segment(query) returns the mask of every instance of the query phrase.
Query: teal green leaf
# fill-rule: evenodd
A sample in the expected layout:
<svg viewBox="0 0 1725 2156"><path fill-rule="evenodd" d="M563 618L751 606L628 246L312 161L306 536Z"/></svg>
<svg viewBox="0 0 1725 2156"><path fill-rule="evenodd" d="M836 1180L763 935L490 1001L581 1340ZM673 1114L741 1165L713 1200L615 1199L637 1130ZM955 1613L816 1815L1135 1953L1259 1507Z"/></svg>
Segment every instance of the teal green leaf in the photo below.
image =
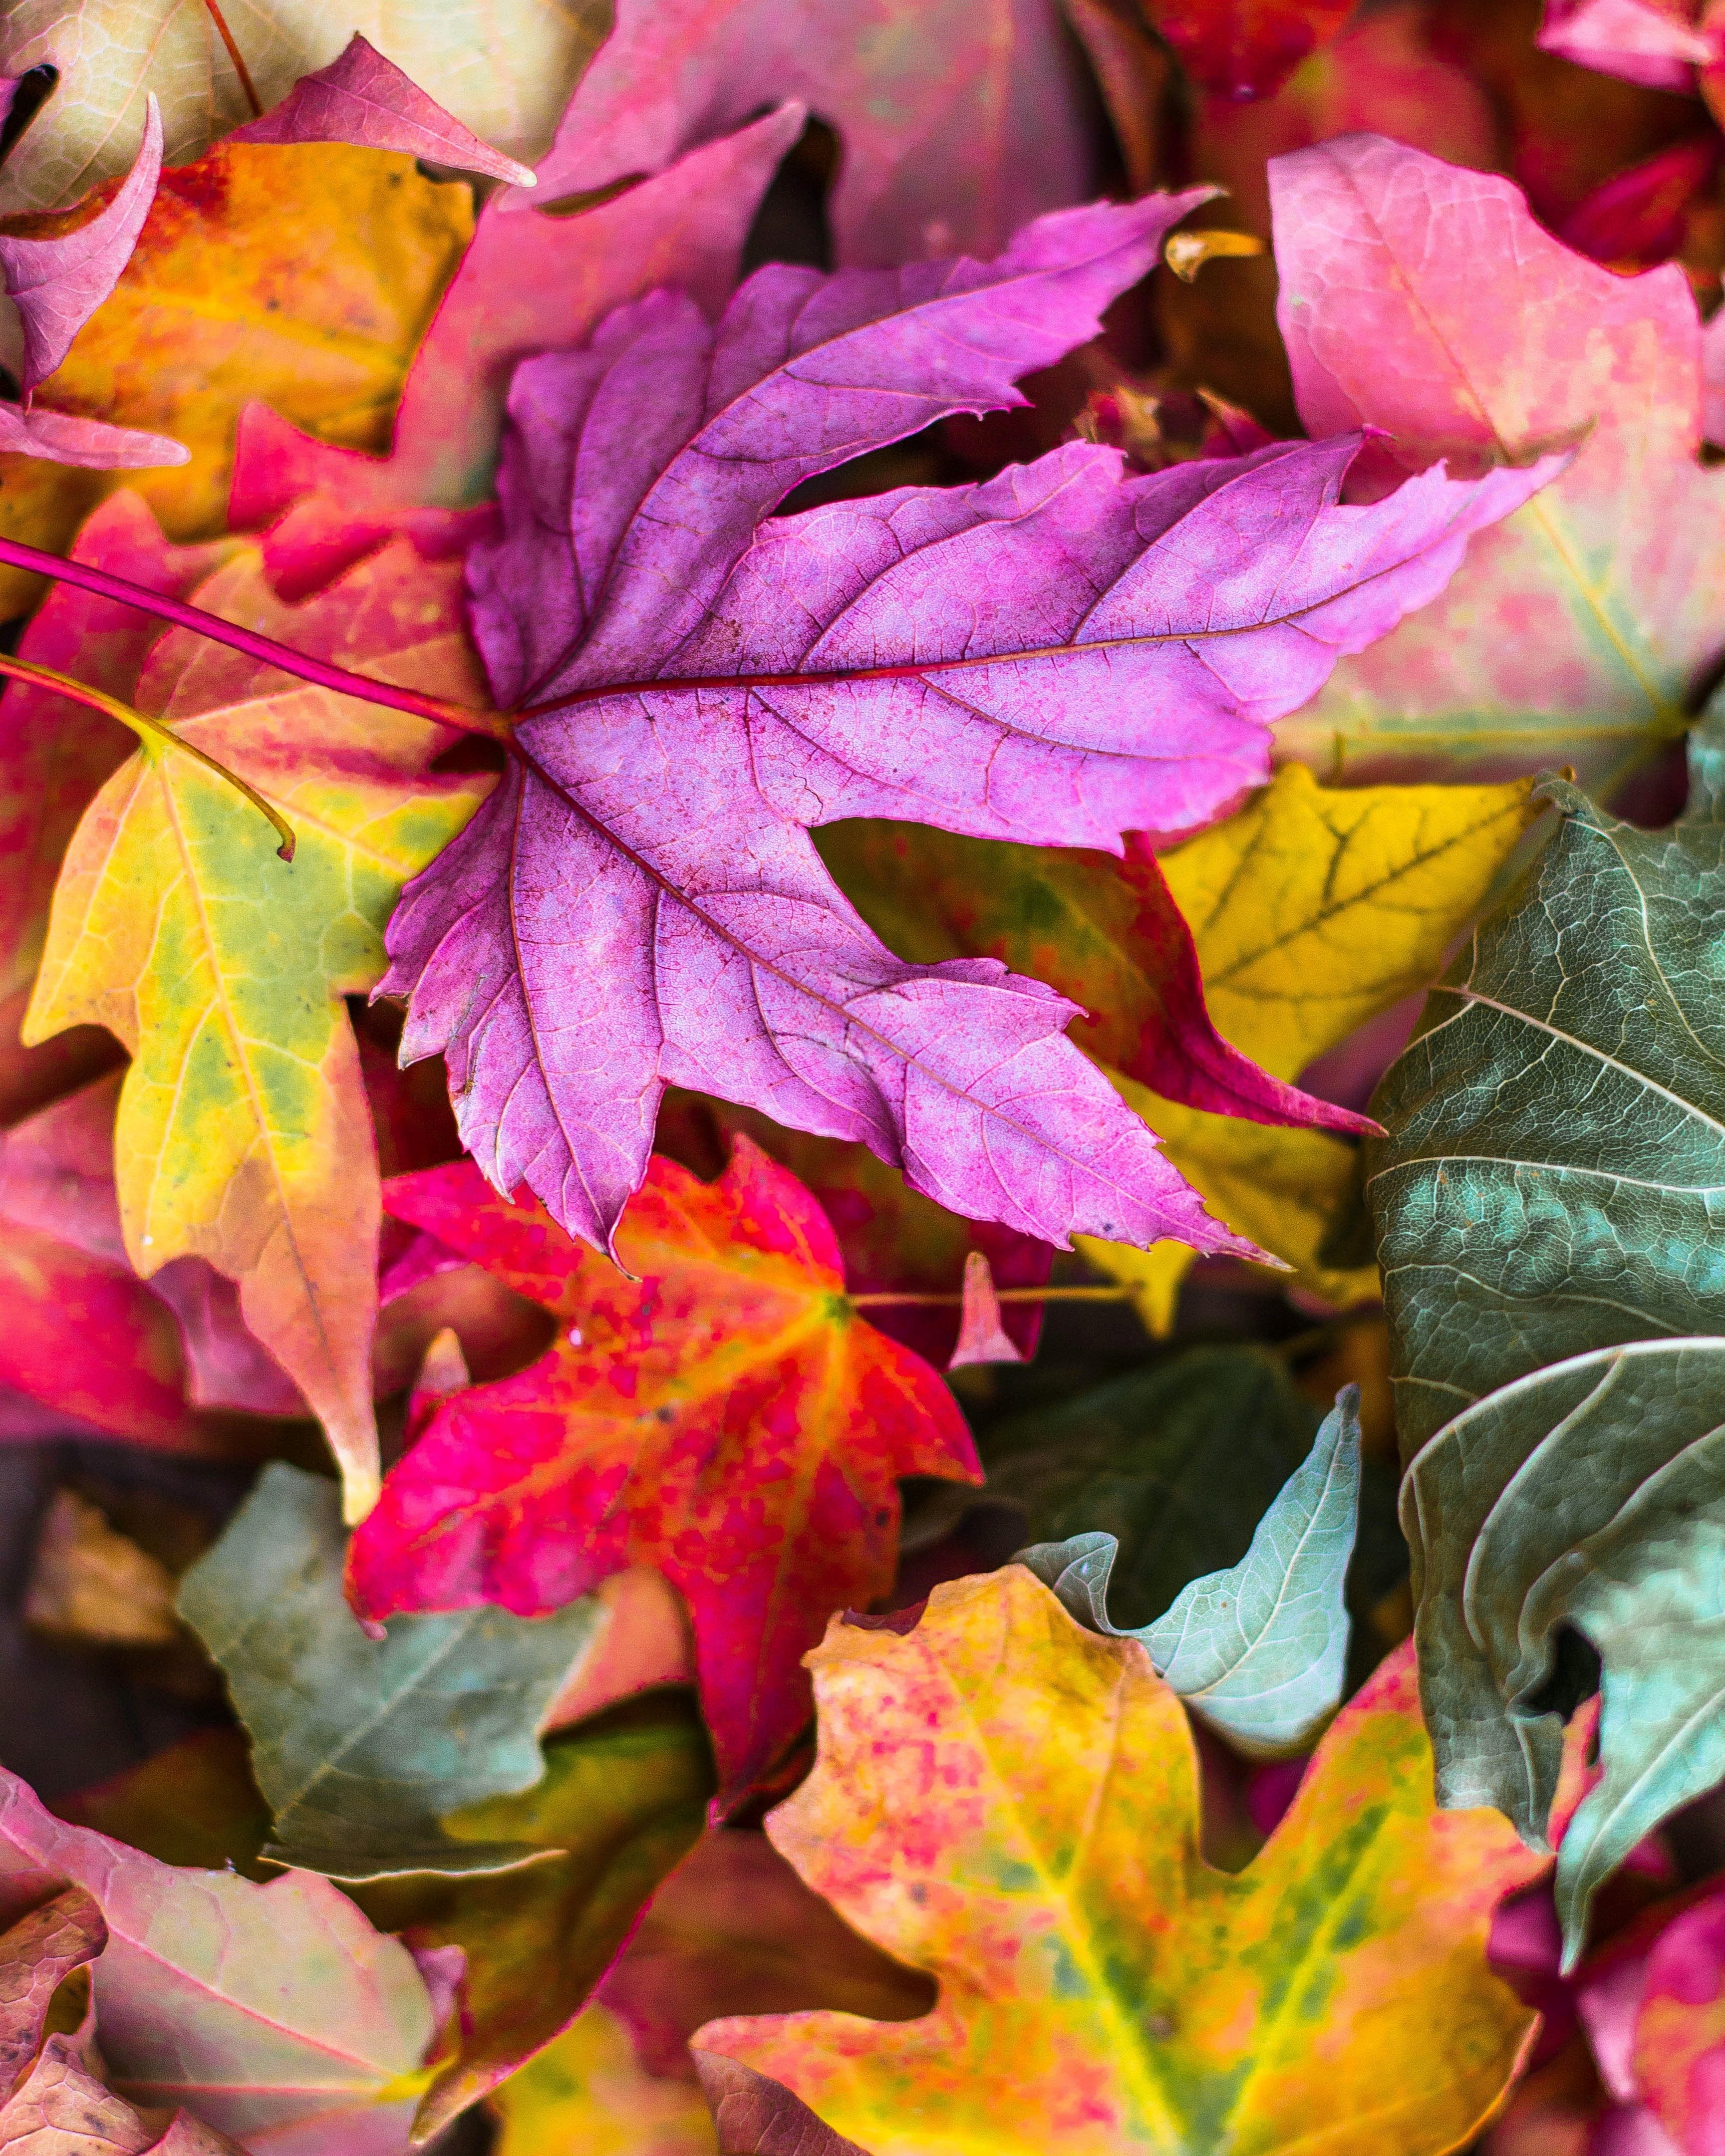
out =
<svg viewBox="0 0 1725 2156"><path fill-rule="evenodd" d="M1725 1494L1717 1423L1725 1407L1725 831L1717 780L1722 756L1711 725L1692 747L1691 808L1673 829L1651 834L1611 818L1567 783L1546 784L1563 819L1549 845L1431 994L1420 1033L1386 1078L1373 1107L1389 1132L1368 1154L1368 1181L1392 1337L1399 1433L1408 1472L1401 1514L1413 1550L1422 1689L1445 1804L1497 1804L1537 1845L1546 1832L1565 1718L1600 1669L1602 1779L1563 1837L1557 1876L1568 1953L1579 1952L1591 1894L1630 1847L1689 1796L1725 1774L1725 1609L1719 1599Z"/></svg>
<svg viewBox="0 0 1725 2156"><path fill-rule="evenodd" d="M1563 1715L1574 1696L1558 1648L1566 1627L1599 1656L1601 1779L1583 1800L1559 1842L1555 1884L1569 1964L1579 1955L1592 1895L1634 1847L1676 1808L1725 1780L1725 1337L1635 1342L1571 1358L1505 1386L1449 1423L1418 1455L1404 1486L1403 1517L1414 1554L1423 1698L1438 1746L1440 1799L1450 1809L1495 1804L1540 1846L1561 1763Z"/></svg>
<svg viewBox="0 0 1725 2156"><path fill-rule="evenodd" d="M1256 1348L1196 1348L978 1431L978 1448L988 1474L988 1495L1012 1501L1025 1513L1025 1542L1057 1541L1088 1531L1103 1531L1119 1541L1111 1584L1117 1621L1136 1627L1159 1615L1191 1581L1234 1565L1245 1556L1259 1522L1310 1450L1321 1417L1273 1354Z"/></svg>
<svg viewBox="0 0 1725 2156"><path fill-rule="evenodd" d="M1310 1743L1341 1702L1349 1629L1344 1595L1358 1517L1361 1443L1358 1387L1348 1386L1320 1428L1310 1454L1267 1509L1240 1563L1189 1582L1163 1617L1140 1629L1117 1629L1106 1614L1107 1582L1118 1544L1111 1534L1091 1532L1025 1549L1016 1558L1051 1588L1073 1616L1098 1633L1142 1640L1157 1670L1197 1712L1247 1753L1264 1756Z"/></svg>
<svg viewBox="0 0 1725 2156"><path fill-rule="evenodd" d="M219 1541L186 1575L179 1608L221 1666L251 1741L255 1779L274 1815L274 1839L263 1853L276 1861L352 1882L417 1872L492 1872L544 1858L540 1845L450 1837L438 1825L440 1817L478 1802L531 1789L546 1773L538 1734L542 1717L603 1628L601 1606L589 1597L539 1620L525 1620L491 1607L393 1620L382 1639L371 1639L348 1608L341 1587L347 1541L335 1483L278 1462L269 1467Z"/></svg>

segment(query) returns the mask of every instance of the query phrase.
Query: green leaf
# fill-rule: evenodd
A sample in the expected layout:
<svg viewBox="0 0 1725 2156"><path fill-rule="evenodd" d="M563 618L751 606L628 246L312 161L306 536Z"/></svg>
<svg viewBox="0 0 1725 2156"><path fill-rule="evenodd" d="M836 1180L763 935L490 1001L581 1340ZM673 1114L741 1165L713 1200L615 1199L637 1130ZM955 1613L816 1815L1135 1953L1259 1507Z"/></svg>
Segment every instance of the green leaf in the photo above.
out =
<svg viewBox="0 0 1725 2156"><path fill-rule="evenodd" d="M1344 1594L1358 1517L1361 1443L1358 1387L1348 1386L1320 1428L1311 1453L1267 1509L1240 1563L1189 1582L1161 1619L1137 1630L1117 1629L1106 1616L1107 1584L1118 1544L1112 1535L1093 1532L1021 1551L1016 1558L1053 1589L1070 1613L1096 1632L1142 1641L1158 1671L1197 1712L1250 1754L1270 1754L1307 1745L1341 1702L1349 1633Z"/></svg>
<svg viewBox="0 0 1725 2156"><path fill-rule="evenodd" d="M1430 994L1420 1033L1388 1075L1373 1106L1390 1134L1370 1152L1368 1183L1395 1347L1398 1421L1405 1459L1445 1420L1501 1383L1587 1349L1640 1338L1725 1332L1725 829L1704 790L1683 823L1653 834L1615 819L1562 781L1544 788L1564 818L1546 852Z"/></svg>
<svg viewBox="0 0 1725 2156"><path fill-rule="evenodd" d="M1725 827L1712 779L1721 753L1710 729L1693 745L1691 808L1671 830L1649 834L1613 819L1565 783L1545 787L1563 819L1544 853L1430 995L1420 1033L1385 1079L1373 1108L1389 1132L1367 1163L1392 1342L1424 1692L1446 1804L1498 1804L1536 1843L1545 1834L1564 1718L1592 1681L1589 1645L1601 1663L1603 1777L1563 1838L1557 1879L1569 1953L1579 1951L1590 1895L1635 1841L1725 1768L1725 1644L1717 1588L1724 1523L1715 1440L1725 1335Z"/></svg>
<svg viewBox="0 0 1725 2156"><path fill-rule="evenodd" d="M1027 1513L1027 1541L1050 1542L1097 1529L1119 1538L1111 1594L1122 1623L1141 1625L1165 1609L1188 1583L1240 1561L1267 1509L1306 1458L1320 1418L1273 1355L1254 1348L1194 1348L1047 1408L1024 1413L978 1435L989 1495L1014 1501Z"/></svg>
<svg viewBox="0 0 1725 2156"><path fill-rule="evenodd" d="M501 1874L388 1878L354 1887L354 1897L380 1930L410 1930L417 1945L459 1946L466 1956L467 1979L458 2053L442 2065L415 2118L415 2139L423 2142L547 2043L571 2022L614 1960L660 1881L698 1840L715 1784L711 1751L691 1694L667 1690L610 1712L547 1742L547 1778L524 1795L493 1798L449 1819L448 1830L481 1843L520 1840L550 1852L546 1861Z"/></svg>
<svg viewBox="0 0 1725 2156"><path fill-rule="evenodd" d="M1404 1486L1402 1517L1414 1552L1422 1691L1437 1751L1440 1799L1450 1809L1494 1803L1540 1846L1561 1763L1563 1722L1577 1689L1563 1648L1565 1628L1589 1643L1600 1659L1600 1779L1583 1800L1559 1842L1555 1885L1569 1965L1580 1954L1591 1896L1639 1841L1680 1806L1725 1776L1725 1338L1641 1342L1579 1356L1507 1385L1451 1421L1418 1454Z"/></svg>
<svg viewBox="0 0 1725 2156"><path fill-rule="evenodd" d="M347 1605L341 1586L347 1543L336 1484L279 1462L269 1467L216 1546L186 1575L179 1606L221 1665L252 1742L255 1779L275 1816L275 1839L264 1853L279 1861L351 1881L418 1871L492 1871L539 1860L546 1851L530 1844L453 1839L438 1826L439 1817L479 1801L531 1789L547 1771L537 1732L543 1715L603 1627L600 1604L588 1597L540 1620L526 1620L491 1607L394 1620L382 1639L370 1638Z"/></svg>

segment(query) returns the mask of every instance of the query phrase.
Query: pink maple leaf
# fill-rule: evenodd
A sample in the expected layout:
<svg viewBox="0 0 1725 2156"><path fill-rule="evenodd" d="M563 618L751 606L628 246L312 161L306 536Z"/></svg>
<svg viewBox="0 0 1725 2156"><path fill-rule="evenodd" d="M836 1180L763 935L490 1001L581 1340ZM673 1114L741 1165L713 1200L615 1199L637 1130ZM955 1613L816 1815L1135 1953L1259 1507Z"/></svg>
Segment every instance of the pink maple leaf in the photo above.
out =
<svg viewBox="0 0 1725 2156"><path fill-rule="evenodd" d="M844 817L890 816L988 838L1119 850L1123 831L1199 826L1266 774L1267 725L1313 695L1343 652L1360 649L1443 588L1473 531L1518 506L1562 459L1455 483L1435 469L1368 507L1339 501L1358 436L1130 476L1117 451L1077 443L977 486L909 490L772 518L798 482L945 416L1021 402L1013 382L1095 333L1101 308L1145 273L1193 195L1058 213L1027 225L1003 257L831 275L771 266L748 280L714 328L687 298L662 290L610 314L587 350L530 358L516 372L501 484L501 532L469 557L474 624L497 699L519 713L509 774L466 830L406 892L391 925L386 993L409 997L403 1058L446 1054L462 1138L500 1191L527 1184L566 1229L603 1245L645 1170L662 1089L676 1083L762 1111L788 1127L865 1142L942 1205L1064 1246L1072 1232L1255 1254L1209 1217L1142 1122L1064 1034L1078 1006L989 958L910 965L877 941L831 883L808 833Z"/></svg>

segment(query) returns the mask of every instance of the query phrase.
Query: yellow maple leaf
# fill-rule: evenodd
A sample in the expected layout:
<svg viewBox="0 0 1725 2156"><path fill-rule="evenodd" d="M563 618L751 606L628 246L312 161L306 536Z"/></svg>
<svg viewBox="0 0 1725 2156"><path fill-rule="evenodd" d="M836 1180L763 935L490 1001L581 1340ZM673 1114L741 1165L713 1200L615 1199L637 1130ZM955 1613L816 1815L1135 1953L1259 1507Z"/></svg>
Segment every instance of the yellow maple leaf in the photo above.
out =
<svg viewBox="0 0 1725 2156"><path fill-rule="evenodd" d="M471 192L465 185L428 182L405 157L340 145L221 146L191 166L166 172L136 249L111 295L78 335L64 362L39 393L49 408L175 438L193 453L187 465L136 473L85 471L16 454L0 455L0 534L61 553L94 505L123 483L143 495L173 540L209 537L223 529L239 410L257 398L302 428L347 447L382 449L408 363L472 232ZM20 570L0 568L0 617L22 613L40 596L40 580ZM85 208L65 218L20 220L12 229L49 236L84 221Z"/></svg>
<svg viewBox="0 0 1725 2156"><path fill-rule="evenodd" d="M1161 857L1162 869L1196 942L1209 1009L1220 1034L1274 1076L1290 1080L1364 1022L1426 984L1440 968L1448 946L1478 910L1534 814L1531 780L1497 785L1323 788L1302 766L1289 766L1235 815ZM1301 1283L1342 1306L1376 1295L1376 1269L1324 1264L1319 1250L1350 1188L1356 1157L1348 1142L1319 1131L1263 1126L1173 1104L1111 1071L1114 1082L1163 1137L1168 1156L1226 1222L1293 1265ZM1080 1238L1086 1258L1135 1290L1135 1301L1153 1332L1167 1331L1180 1281L1194 1258L1185 1245L1163 1241L1146 1251Z"/></svg>
<svg viewBox="0 0 1725 2156"><path fill-rule="evenodd" d="M496 2156L566 2156L578 2148L583 2156L716 2156L718 2144L707 2102L697 2084L673 2076L650 2076L642 2066L627 2027L603 2005L594 2000L553 2042L498 2087L493 2100L502 2123Z"/></svg>
<svg viewBox="0 0 1725 2156"><path fill-rule="evenodd" d="M773 2077L871 2155L1168 2156L1321 2145L1327 2156L1435 2156L1469 2142L1502 2102L1538 2024L1487 1964L1486 1937L1496 1902L1542 1868L1491 1811L1437 1813L1410 1650L1390 1658L1322 1741L1291 1812L1240 1873L1217 1871L1199 1856L1198 1763L1183 1710L1137 1643L1087 1634L1023 1568L937 1586L921 1621L906 1635L834 1622L814 1656L819 1745L815 1772L767 1821L773 1843L865 1938L939 1979L934 2011L903 2023L824 2011L715 2021L692 2041Z"/></svg>
<svg viewBox="0 0 1725 2156"><path fill-rule="evenodd" d="M176 1256L196 1253L239 1284L243 1316L318 1413L342 1467L351 1517L368 1507L378 1477L370 1370L380 1198L377 1159L352 1032L339 998L372 988L383 972L382 929L402 883L438 853L479 805L490 778L434 774L432 762L459 738L449 728L334 695L175 630L151 654L136 700L179 737L139 726L141 745L86 809L62 865L40 971L22 1032L28 1045L79 1023L105 1025L131 1053L116 1125L116 1173L128 1257L146 1278ZM276 599L253 549L217 572L196 593L198 603L300 648L429 694L483 701L460 624L457 568L424 563L404 541L368 557L301 608ZM292 863L278 858L279 832L194 750L236 773L295 831Z"/></svg>

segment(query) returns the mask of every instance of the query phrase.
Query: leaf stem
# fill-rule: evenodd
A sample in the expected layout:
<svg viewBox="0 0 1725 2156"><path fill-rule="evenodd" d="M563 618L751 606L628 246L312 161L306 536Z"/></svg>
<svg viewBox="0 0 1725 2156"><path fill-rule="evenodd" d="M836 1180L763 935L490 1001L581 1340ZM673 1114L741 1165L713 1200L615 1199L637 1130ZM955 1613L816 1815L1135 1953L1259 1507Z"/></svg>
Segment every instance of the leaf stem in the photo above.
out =
<svg viewBox="0 0 1725 2156"><path fill-rule="evenodd" d="M465 732L507 742L512 731L503 714L479 711L384 683L299 652L260 633L244 629L203 608L150 589L111 572L55 555L19 541L0 536L0 562L37 572L182 627L311 684Z"/></svg>
<svg viewBox="0 0 1725 2156"><path fill-rule="evenodd" d="M1133 1291L1125 1286L1061 1286L996 1288L996 1299L1002 1303L1111 1301L1127 1300ZM848 1298L853 1306L959 1306L964 1299L961 1292L903 1292L883 1291L852 1294Z"/></svg>
<svg viewBox="0 0 1725 2156"><path fill-rule="evenodd" d="M264 109L251 76L234 35L226 21L217 0L205 0L207 9L224 45L254 118L261 117Z"/></svg>
<svg viewBox="0 0 1725 2156"><path fill-rule="evenodd" d="M293 860L296 842L294 829L265 798L242 777L174 732L165 722L49 668L0 654L0 673L54 691L116 719L141 736L154 735L193 759L240 793L270 823L282 840L276 851L284 862Z"/></svg>

